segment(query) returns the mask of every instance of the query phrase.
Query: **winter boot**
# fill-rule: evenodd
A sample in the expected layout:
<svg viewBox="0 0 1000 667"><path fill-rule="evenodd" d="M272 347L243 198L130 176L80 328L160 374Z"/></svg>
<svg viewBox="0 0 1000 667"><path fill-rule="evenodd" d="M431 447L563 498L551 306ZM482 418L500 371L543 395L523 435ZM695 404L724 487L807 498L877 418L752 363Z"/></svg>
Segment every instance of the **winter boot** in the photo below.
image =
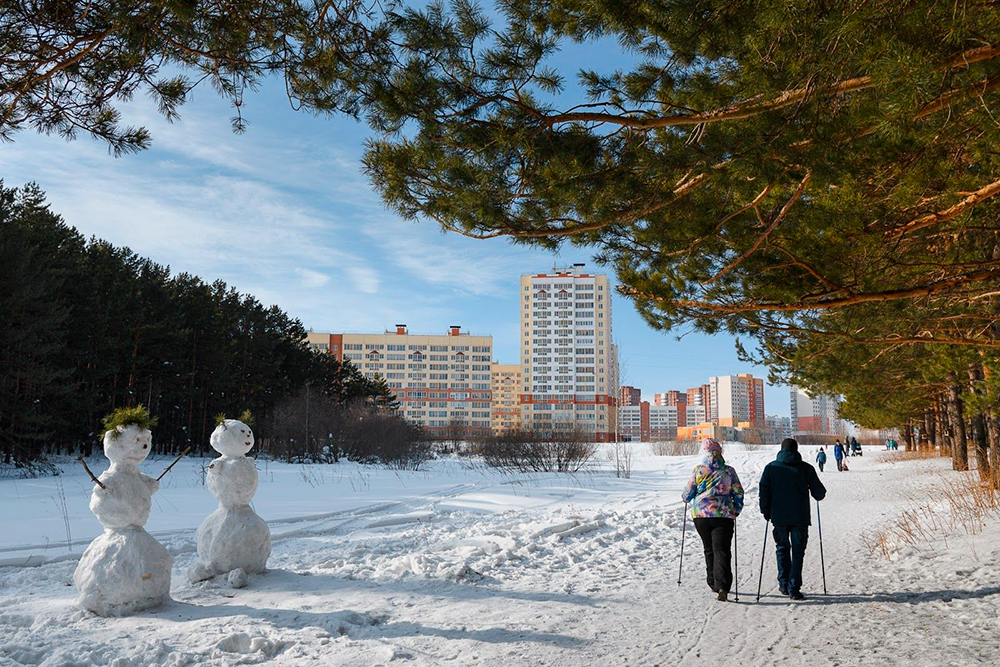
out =
<svg viewBox="0 0 1000 667"><path fill-rule="evenodd" d="M720 589L718 592L717 596L717 600L719 601L726 602L727 600L728 593L726 590Z"/></svg>
<svg viewBox="0 0 1000 667"><path fill-rule="evenodd" d="M801 601L806 599L804 595L800 591L796 590L790 594L790 600Z"/></svg>

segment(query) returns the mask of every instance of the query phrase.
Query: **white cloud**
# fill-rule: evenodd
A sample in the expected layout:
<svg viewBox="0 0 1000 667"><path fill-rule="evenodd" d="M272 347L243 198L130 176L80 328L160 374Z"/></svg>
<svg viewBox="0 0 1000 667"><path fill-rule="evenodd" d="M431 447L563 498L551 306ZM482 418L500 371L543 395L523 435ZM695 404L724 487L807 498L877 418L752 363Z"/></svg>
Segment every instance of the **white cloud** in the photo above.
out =
<svg viewBox="0 0 1000 667"><path fill-rule="evenodd" d="M378 271L366 266L347 267L347 272L354 282L354 285L357 290L365 294L377 294L381 283Z"/></svg>
<svg viewBox="0 0 1000 667"><path fill-rule="evenodd" d="M301 278L301 283L303 287L310 288L315 288L322 287L328 284L331 278L326 274L308 269L296 268L295 271Z"/></svg>

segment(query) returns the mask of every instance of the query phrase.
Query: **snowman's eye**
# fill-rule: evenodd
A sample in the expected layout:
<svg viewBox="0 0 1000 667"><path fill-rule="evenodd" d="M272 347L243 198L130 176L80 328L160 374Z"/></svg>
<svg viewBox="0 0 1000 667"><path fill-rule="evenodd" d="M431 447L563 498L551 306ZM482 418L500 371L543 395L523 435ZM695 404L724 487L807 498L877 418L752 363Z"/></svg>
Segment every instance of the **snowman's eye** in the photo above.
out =
<svg viewBox="0 0 1000 667"><path fill-rule="evenodd" d="M147 450L148 446L149 445L143 444L142 448Z"/></svg>

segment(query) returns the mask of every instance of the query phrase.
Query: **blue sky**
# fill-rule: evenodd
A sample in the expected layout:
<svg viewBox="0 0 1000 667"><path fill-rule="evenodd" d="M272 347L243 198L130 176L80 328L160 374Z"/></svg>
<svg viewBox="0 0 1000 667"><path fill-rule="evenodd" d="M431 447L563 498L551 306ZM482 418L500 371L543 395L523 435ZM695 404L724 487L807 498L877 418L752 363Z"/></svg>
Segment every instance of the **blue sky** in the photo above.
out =
<svg viewBox="0 0 1000 667"><path fill-rule="evenodd" d="M317 117L291 110L280 86L269 84L245 101L250 130L240 137L229 130L230 108L207 87L197 89L174 125L161 120L150 102L139 99L127 108L127 120L152 129L153 149L115 160L103 144L84 136L73 142L23 131L0 149L4 164L0 174L8 186L35 180L47 193L54 209L84 234L101 237L171 267L174 272L191 272L209 281L219 278L268 304L275 303L317 331L377 331L405 322L414 333L444 332L450 324L494 336L495 356L504 363L518 360L518 275L582 261L595 270L588 251L569 247L559 255L513 245L502 239L480 241L441 232L435 222L405 222L383 207L361 171L359 162L368 128L349 119ZM699 385L711 375L747 372L766 378L766 369L738 362L732 338L689 333L682 338L652 330L638 317L629 301L618 297L614 304L614 333L621 350L623 383L640 387L647 399L653 392ZM788 388L768 387L765 398L767 414L789 415Z"/></svg>

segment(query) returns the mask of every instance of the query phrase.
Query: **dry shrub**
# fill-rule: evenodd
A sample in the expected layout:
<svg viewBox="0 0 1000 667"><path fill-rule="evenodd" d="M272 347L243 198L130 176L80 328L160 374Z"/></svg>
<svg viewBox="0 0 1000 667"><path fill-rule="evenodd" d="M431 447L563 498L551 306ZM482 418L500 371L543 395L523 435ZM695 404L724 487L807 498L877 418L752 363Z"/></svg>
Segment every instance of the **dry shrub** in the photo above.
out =
<svg viewBox="0 0 1000 667"><path fill-rule="evenodd" d="M931 487L926 497L934 501L911 499L910 506L881 527L862 535L863 542L872 555L881 555L889 560L902 546L915 546L936 536L945 537L960 532L970 535L981 533L988 519L1000 519L1000 491L982 483L974 473L968 472L952 478L952 473L940 473L943 479Z"/></svg>
<svg viewBox="0 0 1000 667"><path fill-rule="evenodd" d="M699 453L701 447L698 443L691 441L660 441L648 443L650 453L655 456L680 456L693 455Z"/></svg>
<svg viewBox="0 0 1000 667"><path fill-rule="evenodd" d="M510 471L527 472L576 472L589 462L596 452L598 445L577 435L552 436L547 437L527 432L508 432L497 436L481 439L470 443L468 453L474 456L479 456L487 466Z"/></svg>
<svg viewBox="0 0 1000 667"><path fill-rule="evenodd" d="M911 450L909 451L896 451L881 453L877 459L878 462L883 462L892 464L904 461L934 459L944 456L936 450Z"/></svg>

